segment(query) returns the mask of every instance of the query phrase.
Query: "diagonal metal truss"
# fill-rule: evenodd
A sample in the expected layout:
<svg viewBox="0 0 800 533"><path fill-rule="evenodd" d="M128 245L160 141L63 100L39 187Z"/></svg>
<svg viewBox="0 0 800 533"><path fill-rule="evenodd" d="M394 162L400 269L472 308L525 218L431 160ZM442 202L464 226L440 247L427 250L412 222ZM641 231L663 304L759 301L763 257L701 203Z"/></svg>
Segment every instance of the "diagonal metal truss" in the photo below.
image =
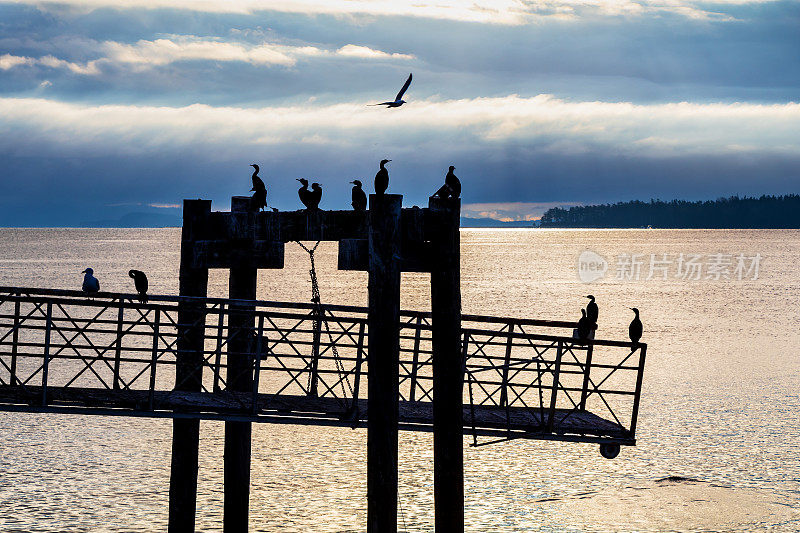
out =
<svg viewBox="0 0 800 533"><path fill-rule="evenodd" d="M151 297L148 303L140 303L134 295L99 295L89 299L80 292L0 288L0 409L34 409L88 406L92 402L153 416L251 417L255 420L311 420L303 423L363 423L363 397L368 377L368 334L366 309L317 303L252 302L252 328L230 328L231 300L203 298L203 312L190 324L180 324L178 310L186 300L179 297ZM479 437L538 438L633 443L647 345L601 340L580 341L571 337L571 323L465 315L462 321L462 361L464 376L464 423L479 446ZM430 313L401 312L399 376L401 411L408 413L407 428L425 430L433 397L433 356ZM182 392L182 381L176 381L180 339L191 331L201 331L205 340L202 352L191 364L201 378L196 397ZM230 390L229 357L248 357L245 369L252 391ZM229 353L230 340L237 335L252 335L252 353Z"/></svg>

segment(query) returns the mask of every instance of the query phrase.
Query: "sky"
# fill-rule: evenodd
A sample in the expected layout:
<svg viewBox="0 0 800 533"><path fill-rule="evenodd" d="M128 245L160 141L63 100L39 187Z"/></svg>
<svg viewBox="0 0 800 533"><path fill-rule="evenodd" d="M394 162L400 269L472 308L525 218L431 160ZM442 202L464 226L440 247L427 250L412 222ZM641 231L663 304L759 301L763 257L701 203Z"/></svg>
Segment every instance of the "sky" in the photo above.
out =
<svg viewBox="0 0 800 533"><path fill-rule="evenodd" d="M57 226L116 219L133 212L178 214L183 198L211 198L214 209L229 209L231 196L249 194L251 163L259 163L271 205L283 210L299 209L296 177L323 184L322 209L349 209L350 180L361 179L370 193L380 159L391 159L389 192L404 194L404 206L425 205L452 164L462 182L463 215L511 220L537 219L548 207L656 198L707 199L724 196L799 193L800 173L800 2L765 0L417 0L407 3L385 0L114 0L0 1L0 226ZM392 99L410 72L415 76L400 109L366 106Z"/></svg>

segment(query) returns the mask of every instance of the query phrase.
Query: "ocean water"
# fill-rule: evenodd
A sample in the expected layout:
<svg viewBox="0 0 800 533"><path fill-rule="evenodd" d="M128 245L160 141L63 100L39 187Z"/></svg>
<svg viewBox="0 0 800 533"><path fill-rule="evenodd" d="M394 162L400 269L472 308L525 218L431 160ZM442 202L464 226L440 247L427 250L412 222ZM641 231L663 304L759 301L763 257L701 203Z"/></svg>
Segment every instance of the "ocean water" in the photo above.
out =
<svg viewBox="0 0 800 533"><path fill-rule="evenodd" d="M625 340L633 306L640 309L649 346L636 447L624 447L616 460L602 459L596 445L521 440L477 448L465 447L466 530L471 531L800 531L800 232L781 230L462 230L462 289L464 313L556 319L577 319L589 293L596 295L600 310L598 337ZM0 531L159 531L166 530L171 432L170 421L28 414L0 414ZM315 532L364 531L366 518L366 430L255 424L253 431L250 531ZM179 230L115 230L0 230L0 285L80 288L83 268L92 266L104 290L131 292L130 267L148 271L152 294L177 294ZM400 432L400 530L410 532L433 531L432 437L427 434ZM197 530L221 532L223 423L202 422ZM259 272L258 298L274 300L309 300L308 256L296 245L288 244L285 270ZM336 243L321 243L316 257L323 301L366 305L366 273L336 271ZM427 310L430 289L427 274L403 274L402 307ZM607 260L606 275L588 283L581 280L578 260L595 257ZM211 271L209 295L226 296L227 271Z"/></svg>

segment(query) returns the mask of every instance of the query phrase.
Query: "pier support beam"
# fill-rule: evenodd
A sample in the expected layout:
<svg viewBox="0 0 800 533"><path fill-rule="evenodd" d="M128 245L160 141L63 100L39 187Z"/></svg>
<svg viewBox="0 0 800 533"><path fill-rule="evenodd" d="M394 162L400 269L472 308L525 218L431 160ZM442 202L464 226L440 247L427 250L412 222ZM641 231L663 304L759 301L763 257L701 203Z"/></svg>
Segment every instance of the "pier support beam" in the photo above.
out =
<svg viewBox="0 0 800 533"><path fill-rule="evenodd" d="M433 373L434 468L435 531L441 533L464 533L463 432L463 376L461 344L460 241L460 200L431 197L428 203L432 213L430 229L433 254L431 272Z"/></svg>
<svg viewBox="0 0 800 533"><path fill-rule="evenodd" d="M225 533L244 533L248 531L251 454L251 436L252 424L248 422L225 422L224 462L224 511L223 528ZM242 392L253 391L252 355L255 344L253 335L254 321L254 306L232 303L228 319L228 356L227 390ZM229 275L229 299L256 300L257 269L245 255L239 260L231 264ZM243 219L239 225L244 231L240 238L252 241L253 215L250 211L250 197L233 197L231 207L232 215Z"/></svg>
<svg viewBox="0 0 800 533"><path fill-rule="evenodd" d="M173 433L170 484L169 517L168 529L170 533L195 533L195 521L198 466L199 420L174 418L173 423ZM185 391L201 391L205 314L205 305L180 302L178 323L183 325L177 340L178 358L176 366L175 389ZM207 297L208 268L194 268L194 243L204 231L204 225L210 213L211 202L206 200L185 200L183 210L183 224L181 240L181 259L179 279L180 295Z"/></svg>
<svg viewBox="0 0 800 533"><path fill-rule="evenodd" d="M368 533L397 533L399 377L400 250L401 235L400 228L402 195L374 195L370 195L368 246L369 250L368 389Z"/></svg>

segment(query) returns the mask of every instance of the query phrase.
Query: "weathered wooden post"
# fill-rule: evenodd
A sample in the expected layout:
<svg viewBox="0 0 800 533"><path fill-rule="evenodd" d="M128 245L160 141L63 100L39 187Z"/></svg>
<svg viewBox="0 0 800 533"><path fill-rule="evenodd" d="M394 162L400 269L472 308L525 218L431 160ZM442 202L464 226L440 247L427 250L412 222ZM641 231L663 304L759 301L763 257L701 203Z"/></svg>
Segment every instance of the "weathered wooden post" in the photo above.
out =
<svg viewBox="0 0 800 533"><path fill-rule="evenodd" d="M195 524L199 436L199 419L188 419L174 418L173 423L173 434L170 483L169 523L168 528L170 533L195 533ZM179 305L179 324L183 325L178 335L177 344L178 351L176 368L175 389L185 391L201 391L205 314L205 302L182 301ZM211 207L211 200L185 200L183 208L183 225L181 241L181 257L179 279L180 296L207 297L208 267L196 267L194 242L202 238Z"/></svg>
<svg viewBox="0 0 800 533"><path fill-rule="evenodd" d="M248 531L251 452L251 432L252 426L251 422L227 421L225 425L224 464L224 532L229 533L244 532ZM228 349L227 390L237 392L252 392L253 383L252 366L254 315L254 307L233 301L231 305L228 322ZM250 254L233 254L229 275L229 298L241 300L256 300L257 269ZM251 199L247 197L233 197L231 205L232 219L231 237L235 240L231 246L250 250L254 237L254 213L250 212Z"/></svg>
<svg viewBox="0 0 800 533"><path fill-rule="evenodd" d="M368 377L368 533L391 533L397 531L398 440L399 394L399 322L400 300L400 220L402 195L370 195L368 246L369 256Z"/></svg>
<svg viewBox="0 0 800 533"><path fill-rule="evenodd" d="M431 223L427 226L430 233L432 250L431 273L433 372L434 471L435 531L442 533L459 533L464 531L463 436L463 377L461 345L460 240L459 232L460 220L460 200L430 197Z"/></svg>

